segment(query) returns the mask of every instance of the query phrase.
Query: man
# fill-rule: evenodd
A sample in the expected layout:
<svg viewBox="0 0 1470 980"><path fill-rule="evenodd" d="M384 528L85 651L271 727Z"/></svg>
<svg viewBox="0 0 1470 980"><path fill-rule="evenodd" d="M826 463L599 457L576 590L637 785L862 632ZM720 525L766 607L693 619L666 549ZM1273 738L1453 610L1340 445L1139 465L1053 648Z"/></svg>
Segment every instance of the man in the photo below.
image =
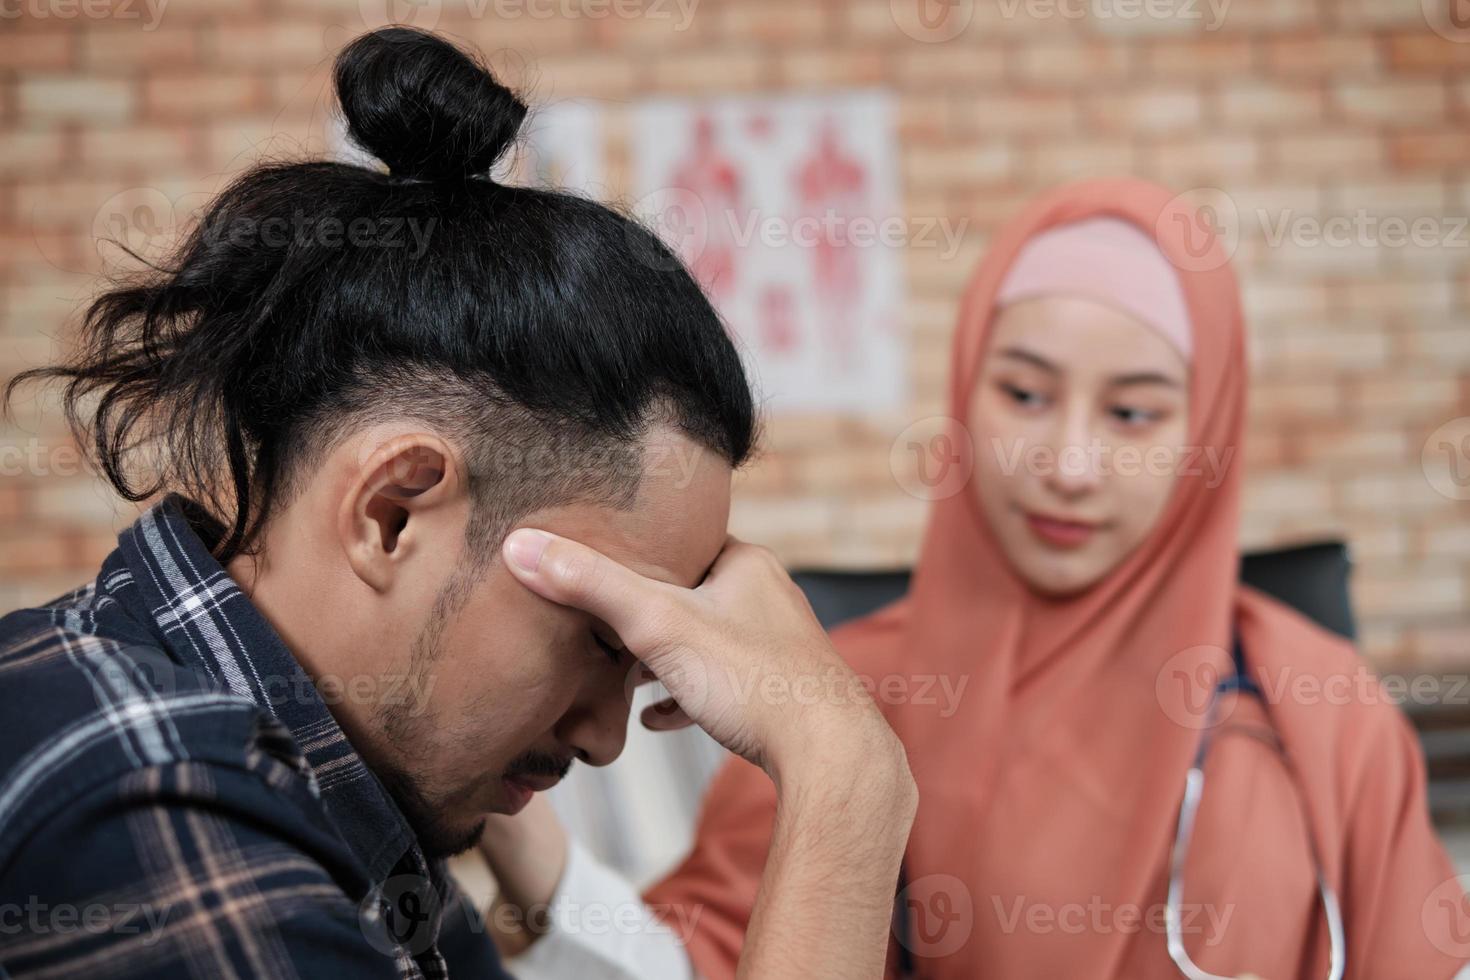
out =
<svg viewBox="0 0 1470 980"><path fill-rule="evenodd" d="M726 536L731 476L753 445L754 410L734 346L687 271L640 226L581 198L499 185L484 175L517 130L526 108L473 61L433 35L393 28L359 38L338 58L336 84L350 131L389 171L325 163L264 165L221 194L169 266L105 294L88 310L75 360L18 378L66 378L68 417L113 485L131 500L171 490L126 531L92 583L47 605L0 619L0 913L0 966L18 976L502 976L490 941L465 916L442 859L475 844L488 813L514 813L574 764L606 765L623 747L630 685L655 674L691 720L773 777L782 814L742 969L758 978L880 975L897 868L917 800L901 747L870 702L796 705L741 695L751 672L785 683L847 672L774 557ZM387 222L434 229L404 249ZM154 480L135 483L142 445Z"/></svg>

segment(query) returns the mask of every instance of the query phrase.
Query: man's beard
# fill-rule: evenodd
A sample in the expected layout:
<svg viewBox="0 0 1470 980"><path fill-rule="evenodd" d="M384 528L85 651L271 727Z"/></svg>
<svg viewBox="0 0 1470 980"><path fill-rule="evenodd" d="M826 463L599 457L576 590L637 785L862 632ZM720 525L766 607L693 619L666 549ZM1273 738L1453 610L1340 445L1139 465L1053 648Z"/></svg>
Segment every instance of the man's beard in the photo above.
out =
<svg viewBox="0 0 1470 980"><path fill-rule="evenodd" d="M373 768L384 787L399 809L415 835L426 857L430 860L450 857L468 851L476 845L484 829L485 818L481 817L469 829L457 830L442 819L443 805L434 803L421 786L419 781L399 766L392 764L379 764Z"/></svg>
<svg viewBox="0 0 1470 980"><path fill-rule="evenodd" d="M427 859L451 857L473 848L481 836L486 820L482 817L466 830L456 830L442 819L448 800L432 800L421 777L399 764L399 758L409 757L416 750L428 746L438 725L429 710L426 696L415 704L402 701L381 707L373 714L383 742L380 756L372 768L412 829ZM426 692L430 689L422 685L440 657L444 631L449 621L462 608L470 587L479 575L461 566L453 573L450 583L439 592L428 618L412 646L408 668L410 691Z"/></svg>
<svg viewBox="0 0 1470 980"><path fill-rule="evenodd" d="M394 763L375 765L374 770L415 834L426 857L431 859L452 857L474 847L482 835L486 821L482 816L467 830L459 831L444 821L443 814L447 808L446 801L436 802L426 792L419 779ZM563 778L569 770L573 760L535 751L528 751L515 758L505 770L504 776L529 775L552 775Z"/></svg>
<svg viewBox="0 0 1470 980"><path fill-rule="evenodd" d="M381 757L372 768L414 832L427 859L454 857L474 847L483 833L486 818L482 815L467 829L458 829L446 822L443 815L452 808L456 795L434 798L427 789L425 777L400 764L399 759L412 758L415 751L432 745L432 733L445 730L422 700L415 705L400 701L375 712L375 721L382 738ZM409 665L409 690L427 692L426 677L440 658L443 633L449 619L461 609L470 580L460 569L452 583L439 593L428 621L414 642ZM530 750L513 759L500 776L533 775L565 776L573 760ZM467 750L463 757L473 757Z"/></svg>

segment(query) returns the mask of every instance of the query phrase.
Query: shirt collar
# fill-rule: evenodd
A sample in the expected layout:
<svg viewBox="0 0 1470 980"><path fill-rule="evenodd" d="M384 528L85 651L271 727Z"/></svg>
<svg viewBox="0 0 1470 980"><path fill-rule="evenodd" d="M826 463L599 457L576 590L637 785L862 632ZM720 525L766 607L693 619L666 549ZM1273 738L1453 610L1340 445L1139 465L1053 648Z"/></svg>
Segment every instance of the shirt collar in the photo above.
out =
<svg viewBox="0 0 1470 980"><path fill-rule="evenodd" d="M320 797L343 835L375 881L383 881L411 850L415 865L424 862L414 834L395 803L349 741L313 683L272 626L213 556L203 536L212 536L211 523L197 504L173 493L151 508L119 536L119 547L108 565L126 564L137 590L119 590L117 598L150 627L175 659L210 675L234 693L247 698L283 722L300 745L314 774ZM103 584L114 580L104 567Z"/></svg>

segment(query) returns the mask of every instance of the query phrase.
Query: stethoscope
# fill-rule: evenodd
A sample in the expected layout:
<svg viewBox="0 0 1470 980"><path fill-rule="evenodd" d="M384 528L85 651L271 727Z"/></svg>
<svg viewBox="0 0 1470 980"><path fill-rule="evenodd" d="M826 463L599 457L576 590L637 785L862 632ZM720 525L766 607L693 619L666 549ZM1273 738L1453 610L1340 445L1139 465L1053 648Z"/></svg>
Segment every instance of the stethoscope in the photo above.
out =
<svg viewBox="0 0 1470 980"><path fill-rule="evenodd" d="M1237 636L1232 651L1234 673L1217 684L1212 696L1200 741L1186 778L1171 855L1169 881L1165 910L1166 942L1169 955L1183 977L1193 980L1231 980L1235 978L1211 973L1196 965L1184 947L1182 906L1184 886L1184 866L1204 785L1204 766L1217 721L1219 700L1225 693L1238 692L1264 700L1261 689L1246 671L1243 648ZM1338 897L1326 878L1314 836L1308 830L1320 900L1327 924L1330 954L1328 980L1342 980L1346 960L1342 918ZM914 977L911 923L907 909L895 906L893 928L897 943L900 977ZM1273 736L1268 743L1277 750L1293 779L1295 771L1279 740ZM906 870L901 865L898 886L901 895L906 887Z"/></svg>

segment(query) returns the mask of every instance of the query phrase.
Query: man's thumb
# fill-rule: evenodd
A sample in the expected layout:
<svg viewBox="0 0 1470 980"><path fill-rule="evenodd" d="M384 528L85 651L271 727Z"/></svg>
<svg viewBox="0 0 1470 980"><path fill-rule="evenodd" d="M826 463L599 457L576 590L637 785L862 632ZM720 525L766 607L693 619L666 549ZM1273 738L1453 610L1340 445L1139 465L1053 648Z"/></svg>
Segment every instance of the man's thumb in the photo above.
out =
<svg viewBox="0 0 1470 980"><path fill-rule="evenodd" d="M549 601L586 611L607 624L636 655L644 652L640 648L656 641L648 632L649 621L657 622L670 598L667 584L646 578L581 543L537 529L520 527L507 536L501 550L508 570L526 587Z"/></svg>

